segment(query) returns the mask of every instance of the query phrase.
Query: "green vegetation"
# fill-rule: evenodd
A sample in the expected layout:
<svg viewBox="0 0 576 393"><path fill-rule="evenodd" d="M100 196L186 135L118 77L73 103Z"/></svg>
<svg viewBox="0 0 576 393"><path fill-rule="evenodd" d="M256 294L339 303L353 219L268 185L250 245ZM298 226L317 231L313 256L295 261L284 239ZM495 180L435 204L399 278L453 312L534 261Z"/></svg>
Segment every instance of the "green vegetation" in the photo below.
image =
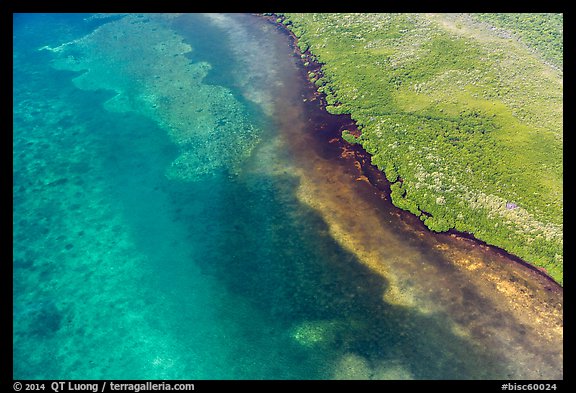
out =
<svg viewBox="0 0 576 393"><path fill-rule="evenodd" d="M563 261L563 72L542 60L552 61L562 47L562 34L549 34L550 40L540 44L538 34L549 31L548 26L561 26L561 16L543 14L530 16L406 14L277 14L299 39L298 47L307 49L314 59L322 64L322 76L314 75L312 79L320 92L325 94L329 113L350 113L363 134L358 138L343 132L343 138L350 142L359 142L372 156L372 163L385 172L392 185L392 199L394 204L419 216L432 231L445 231L451 228L472 233L479 239L500 247L547 271L557 282L562 283ZM487 22L498 22L523 38L521 43ZM539 33L530 32L540 25ZM525 19L535 23L524 24Z"/></svg>
<svg viewBox="0 0 576 393"><path fill-rule="evenodd" d="M346 141L351 144L354 144L359 143L357 137L350 133L351 132L347 130L343 130L341 134L342 138Z"/></svg>
<svg viewBox="0 0 576 393"><path fill-rule="evenodd" d="M485 21L496 27L507 30L518 37L527 45L540 53L543 58L558 67L562 69L563 57L563 14L516 13L483 13L479 14L473 14L478 20Z"/></svg>

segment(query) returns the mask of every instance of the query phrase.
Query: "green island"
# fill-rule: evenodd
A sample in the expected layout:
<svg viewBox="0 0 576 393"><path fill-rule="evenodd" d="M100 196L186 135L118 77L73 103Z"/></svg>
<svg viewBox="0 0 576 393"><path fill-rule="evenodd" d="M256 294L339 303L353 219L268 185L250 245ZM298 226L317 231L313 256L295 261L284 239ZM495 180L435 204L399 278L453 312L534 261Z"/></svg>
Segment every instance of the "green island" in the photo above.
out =
<svg viewBox="0 0 576 393"><path fill-rule="evenodd" d="M360 132L344 131L342 136L347 142L360 144L372 156L372 163L384 172L391 184L391 197L395 205L418 216L431 231L443 232L451 229L472 235L488 244L499 247L544 271L562 286L563 280L563 14L346 14L278 13L273 16L295 35L304 61L320 64L320 68L309 72L308 77L326 97L326 109L332 114L350 114Z"/></svg>

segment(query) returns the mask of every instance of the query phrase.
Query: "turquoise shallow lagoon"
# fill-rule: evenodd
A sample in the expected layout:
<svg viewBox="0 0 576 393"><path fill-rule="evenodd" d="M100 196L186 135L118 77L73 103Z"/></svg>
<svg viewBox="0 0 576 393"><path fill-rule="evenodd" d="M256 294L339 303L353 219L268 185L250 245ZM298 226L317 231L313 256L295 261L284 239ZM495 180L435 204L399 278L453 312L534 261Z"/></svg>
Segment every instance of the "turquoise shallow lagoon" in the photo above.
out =
<svg viewBox="0 0 576 393"><path fill-rule="evenodd" d="M305 109L299 109L306 94L303 73L291 49L289 37L259 17L246 15L141 15L25 14L14 16L13 247L13 375L15 379L463 379L515 377L525 370L533 377L556 377L562 355L531 342L519 365L475 339L489 340L486 331L501 331L511 345L521 345L524 335L514 336L519 324L504 318L479 295L471 291L450 310L491 316L491 322L460 335L444 309L435 313L385 300L390 283L358 260L358 255L335 236L332 224L313 203L303 203L301 174L331 163L335 149L307 143ZM430 264L447 264L434 248L392 222L397 240L382 240L389 248L391 264L409 254L430 255ZM318 161L304 158L298 144L312 146ZM432 287L450 287L430 276L425 281ZM466 327L471 319L459 314L454 320ZM439 270L443 275L457 274L445 267Z"/></svg>

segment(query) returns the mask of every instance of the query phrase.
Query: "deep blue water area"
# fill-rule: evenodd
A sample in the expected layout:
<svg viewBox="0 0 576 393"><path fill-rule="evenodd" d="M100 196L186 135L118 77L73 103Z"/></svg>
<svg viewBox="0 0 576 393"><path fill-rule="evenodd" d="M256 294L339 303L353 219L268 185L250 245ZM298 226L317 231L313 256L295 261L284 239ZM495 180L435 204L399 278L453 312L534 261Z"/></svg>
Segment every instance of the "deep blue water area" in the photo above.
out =
<svg viewBox="0 0 576 393"><path fill-rule="evenodd" d="M182 378L317 379L331 376L326 364L333 342L308 346L294 340L295 329L311 320L346 320L351 310L342 307L341 294L354 285L332 274L328 261L351 257L339 249L326 233L325 224L294 198L295 179L247 174L237 178L222 170L195 182L168 180L164 171L177 156L178 148L153 120L134 112L117 113L104 110L103 103L115 95L109 90L81 91L71 81L78 73L50 68L51 53L37 50L44 45L56 45L85 35L95 26L85 21L86 15L54 16L20 15L15 24L14 103L14 374L15 378ZM235 66L226 58L219 71ZM360 270L347 272L361 278L367 273ZM225 78L212 78L209 83L225 83ZM196 60L215 59L198 53ZM214 43L197 48L208 52Z"/></svg>

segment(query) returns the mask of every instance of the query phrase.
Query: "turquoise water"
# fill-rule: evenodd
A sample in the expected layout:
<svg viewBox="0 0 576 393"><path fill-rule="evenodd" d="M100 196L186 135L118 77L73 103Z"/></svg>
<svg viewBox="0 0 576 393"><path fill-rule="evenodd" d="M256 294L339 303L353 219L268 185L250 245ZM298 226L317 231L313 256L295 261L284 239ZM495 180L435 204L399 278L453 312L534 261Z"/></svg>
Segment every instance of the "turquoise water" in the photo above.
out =
<svg viewBox="0 0 576 393"><path fill-rule="evenodd" d="M279 140L280 120L271 104L289 109L291 101L282 102L282 94L296 97L303 82L285 37L261 19L252 16L154 15L107 16L42 14L14 16L13 263L14 335L14 379L306 379L355 378L415 379L498 378L510 376L501 358L444 327L444 315L435 316L382 301L388 283L365 267L335 241L321 216L297 197L299 178L292 172L299 162Z"/></svg>

